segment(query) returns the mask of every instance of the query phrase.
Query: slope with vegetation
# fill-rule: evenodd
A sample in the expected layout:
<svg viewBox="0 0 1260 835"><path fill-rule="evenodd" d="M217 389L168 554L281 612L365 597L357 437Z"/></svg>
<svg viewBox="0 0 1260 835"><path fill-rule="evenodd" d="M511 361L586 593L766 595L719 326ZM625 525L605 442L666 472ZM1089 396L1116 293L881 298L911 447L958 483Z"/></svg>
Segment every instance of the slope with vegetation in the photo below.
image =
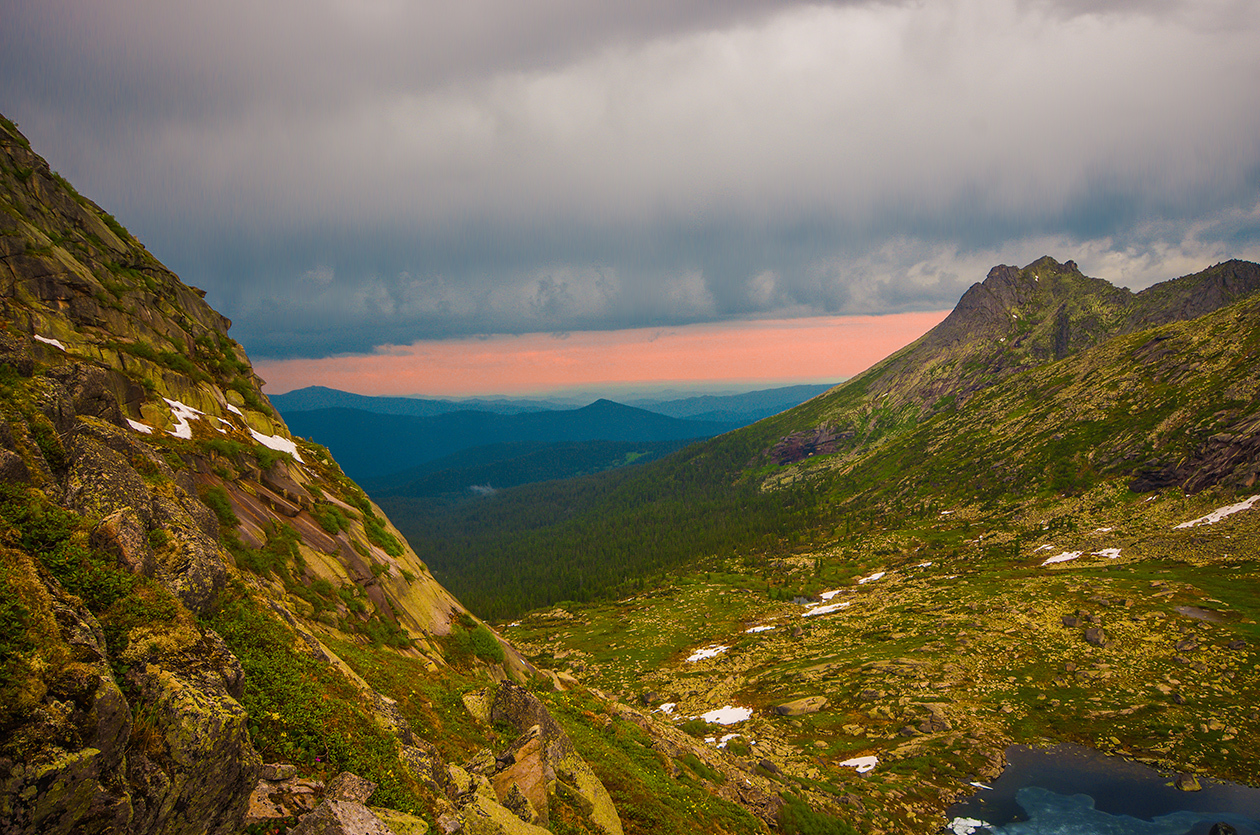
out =
<svg viewBox="0 0 1260 835"><path fill-rule="evenodd" d="M1021 270L997 267L940 327L862 375L788 412L628 473L502 492L460 518L432 521L415 535L404 512L399 525L464 598L507 621L504 632L537 664L556 667L643 709L623 709L638 722L694 735L702 768L753 767L772 777L781 792L869 831L934 831L949 803L1000 771L1006 744L1047 740L1079 742L1176 773L1253 782L1260 769L1260 678L1258 672L1260 560L1260 265L1231 261L1134 295L1080 275L1075 266L1042 259ZM496 589L520 581L544 605L527 613L475 581L490 576Z"/></svg>
<svg viewBox="0 0 1260 835"><path fill-rule="evenodd" d="M310 831L345 811L385 832L556 833L684 832L701 823L713 832L763 832L783 803L767 792L754 804L707 790L697 779L674 779L644 730L610 714L609 704L567 678L535 667L442 588L381 511L319 445L294 437L268 402L243 350L227 334L229 323L150 255L122 226L49 169L11 122L0 119L0 833L224 833L276 831L324 798L300 831ZM362 804L370 790L343 770L376 784L371 813Z"/></svg>

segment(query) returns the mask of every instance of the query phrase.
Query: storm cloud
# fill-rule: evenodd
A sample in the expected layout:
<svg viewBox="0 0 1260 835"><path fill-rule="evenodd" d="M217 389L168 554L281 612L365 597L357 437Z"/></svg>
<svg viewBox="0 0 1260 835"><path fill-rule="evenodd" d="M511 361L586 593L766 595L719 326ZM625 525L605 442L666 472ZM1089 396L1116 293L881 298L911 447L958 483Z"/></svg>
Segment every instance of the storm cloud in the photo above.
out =
<svg viewBox="0 0 1260 835"><path fill-rule="evenodd" d="M994 263L1026 263L1043 254L1075 259L1086 272L1136 288L1232 257L1260 259L1260 6L1249 0L1116 2L1009 0L814 4L751 2L513 2L419 3L397 0L183 4L133 0L103 4L19 0L8 5L0 35L0 105L60 172L131 228L146 245L236 322L233 333L256 357L315 357L468 334L581 331L827 314L883 313L947 308Z"/></svg>

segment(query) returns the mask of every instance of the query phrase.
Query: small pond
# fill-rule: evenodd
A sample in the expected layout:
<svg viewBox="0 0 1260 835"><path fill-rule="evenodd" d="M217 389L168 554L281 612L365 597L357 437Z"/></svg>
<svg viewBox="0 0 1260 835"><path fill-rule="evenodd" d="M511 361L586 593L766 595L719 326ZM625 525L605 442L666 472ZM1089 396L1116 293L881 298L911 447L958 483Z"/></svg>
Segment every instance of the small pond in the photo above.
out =
<svg viewBox="0 0 1260 835"><path fill-rule="evenodd" d="M1202 791L1185 793L1172 785L1175 775L1164 774L1144 765L1108 756L1083 746L1062 744L1050 747L1011 746L1006 752L1008 764L1001 776L986 789L949 809L950 830L960 835L991 833L998 835L1207 835L1216 823L1229 824L1238 835L1260 835L1260 788L1201 779Z"/></svg>

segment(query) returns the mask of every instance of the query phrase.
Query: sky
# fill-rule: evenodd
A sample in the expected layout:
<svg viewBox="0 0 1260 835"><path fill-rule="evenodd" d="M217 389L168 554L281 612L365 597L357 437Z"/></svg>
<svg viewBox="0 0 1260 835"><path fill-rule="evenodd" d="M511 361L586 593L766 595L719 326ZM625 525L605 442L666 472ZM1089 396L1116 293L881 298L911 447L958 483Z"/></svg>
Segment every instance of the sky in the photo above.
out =
<svg viewBox="0 0 1260 835"><path fill-rule="evenodd" d="M0 112L16 122L53 167L119 219L186 282L205 289L276 393L322 376L387 387L375 393L450 394L397 387L445 379L492 394L495 379L537 388L586 346L585 380L634 373L623 354L666 334L679 353L643 361L643 378L735 373L686 353L723 338L733 354L762 339L787 373L818 353L814 337L831 329L838 358L912 339L907 327L943 313L996 263L1024 265L1043 255L1075 260L1084 272L1136 290L1235 257L1260 261L1260 7L1254 0L958 0L804 3L781 0L642 0L612 4L566 0L288 0L186 4L154 0L6 0L0 13ZM781 322L799 321L800 348L784 341ZM847 377L838 359L816 381Z"/></svg>

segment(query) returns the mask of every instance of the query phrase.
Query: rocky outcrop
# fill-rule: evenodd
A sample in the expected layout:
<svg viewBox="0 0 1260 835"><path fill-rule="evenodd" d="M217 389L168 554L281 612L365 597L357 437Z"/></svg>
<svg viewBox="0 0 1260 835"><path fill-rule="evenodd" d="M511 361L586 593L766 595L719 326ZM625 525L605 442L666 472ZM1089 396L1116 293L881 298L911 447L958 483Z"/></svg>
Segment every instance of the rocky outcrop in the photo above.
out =
<svg viewBox="0 0 1260 835"><path fill-rule="evenodd" d="M43 642L31 664L35 667L14 701L0 709L6 737L0 749L0 834L13 835L20 833L110 833L127 831L133 818L132 795L126 777L126 750L132 731L132 712L110 669L101 626L81 602L52 585L45 585L29 556L8 550L3 557L11 586L18 591Z"/></svg>
<svg viewBox="0 0 1260 835"><path fill-rule="evenodd" d="M804 430L792 433L784 437L769 450L768 457L776 464L781 466L800 461L813 456L830 454L839 450L844 442L853 439L856 433L852 429L840 430L829 424L825 424L810 430Z"/></svg>
<svg viewBox="0 0 1260 835"><path fill-rule="evenodd" d="M490 784L498 802L515 811L523 823L531 819L548 820L549 794L560 793L578 800L577 804L594 824L609 835L620 835L622 828L620 818L607 791L594 772L575 750L571 740L538 699L527 690L511 682L503 682L497 692L489 714L493 722L504 722L522 734L494 761Z"/></svg>

